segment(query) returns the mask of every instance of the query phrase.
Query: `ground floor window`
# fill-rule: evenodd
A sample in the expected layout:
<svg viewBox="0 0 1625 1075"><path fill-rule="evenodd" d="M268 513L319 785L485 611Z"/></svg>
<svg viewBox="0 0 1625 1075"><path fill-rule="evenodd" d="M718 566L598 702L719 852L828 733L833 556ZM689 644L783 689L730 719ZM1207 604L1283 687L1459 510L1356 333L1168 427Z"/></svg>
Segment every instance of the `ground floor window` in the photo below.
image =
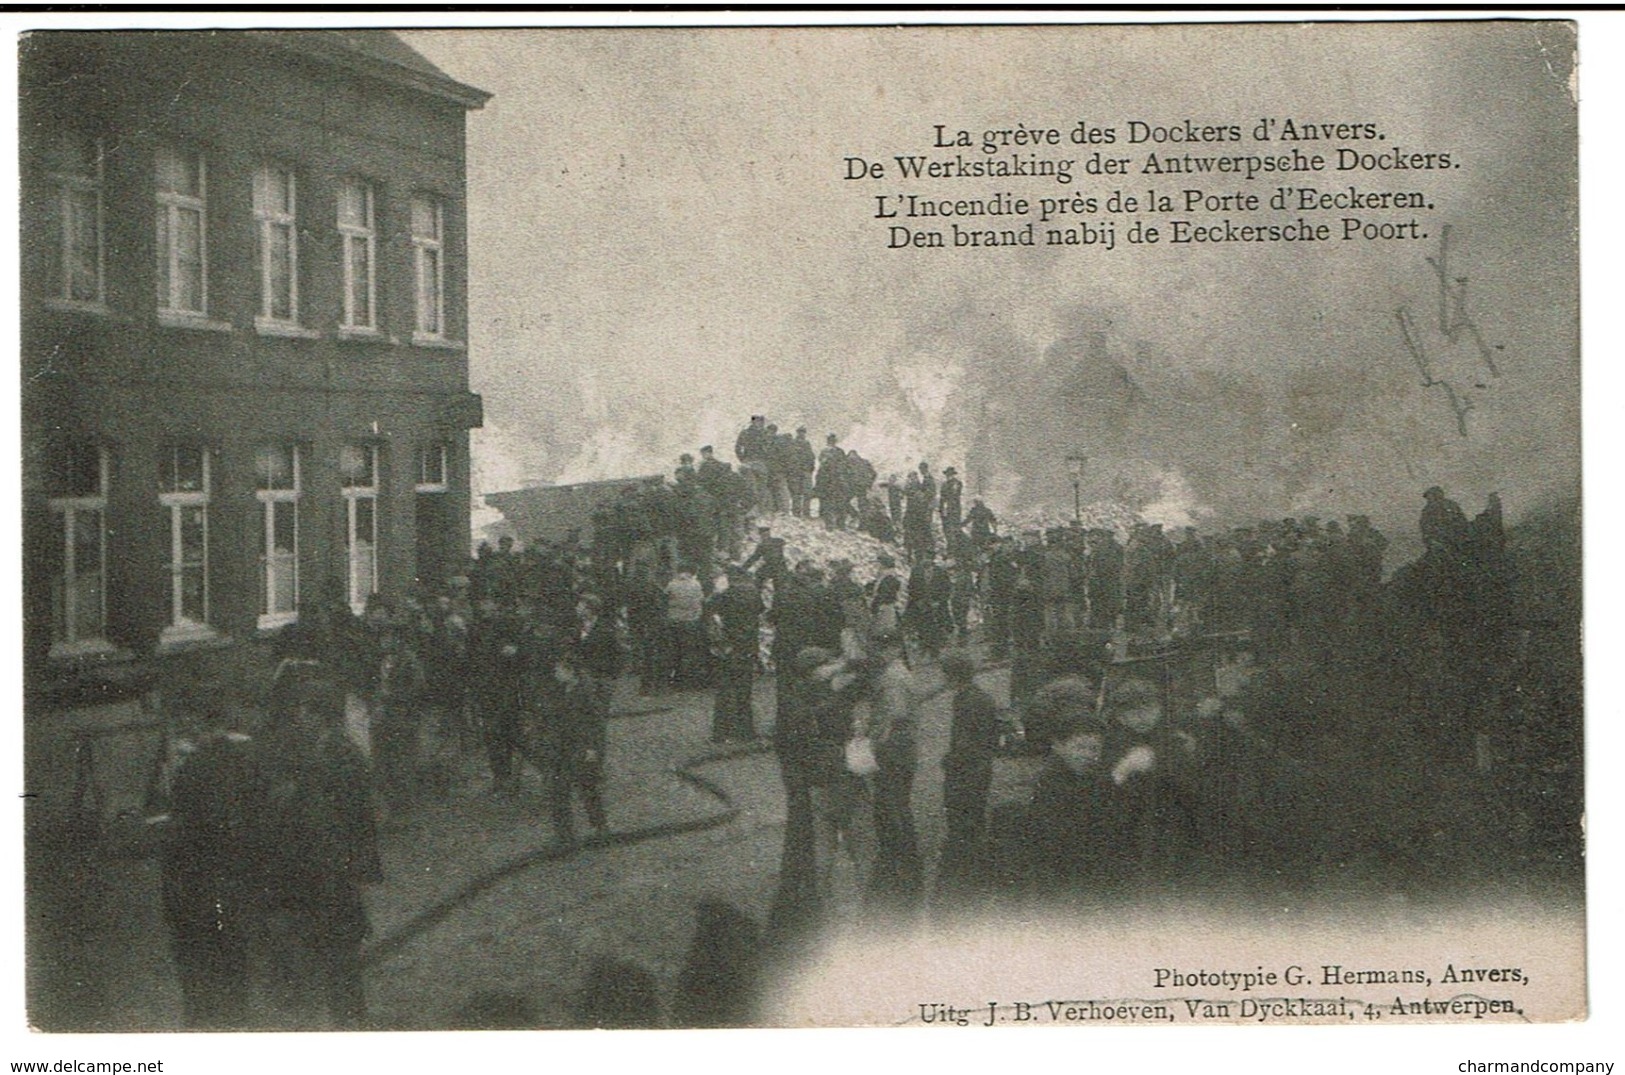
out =
<svg viewBox="0 0 1625 1075"><path fill-rule="evenodd" d="M369 597L378 591L377 518L379 451L375 445L349 444L341 449L340 468L346 518L346 551L348 571L348 602L357 615L364 613Z"/></svg>
<svg viewBox="0 0 1625 1075"><path fill-rule="evenodd" d="M452 523L448 480L451 446L443 442L435 442L420 447L418 454L415 513L416 519L416 566L418 582L439 591L454 567L448 541Z"/></svg>
<svg viewBox="0 0 1625 1075"><path fill-rule="evenodd" d="M260 612L258 624L262 629L276 627L297 619L299 595L299 541L300 453L297 447L289 445L264 445L256 451L256 497L260 506Z"/></svg>
<svg viewBox="0 0 1625 1075"><path fill-rule="evenodd" d="M52 579L52 656L67 656L95 652L111 648L106 639L106 498L108 479L108 458L104 448L77 444L67 449L53 478L53 494L49 503L59 555Z"/></svg>
<svg viewBox="0 0 1625 1075"><path fill-rule="evenodd" d="M179 641L210 634L209 533L209 513L211 494L211 452L204 447L173 446L161 452L160 503L165 510L168 531L169 611L168 624L161 636L163 641Z"/></svg>

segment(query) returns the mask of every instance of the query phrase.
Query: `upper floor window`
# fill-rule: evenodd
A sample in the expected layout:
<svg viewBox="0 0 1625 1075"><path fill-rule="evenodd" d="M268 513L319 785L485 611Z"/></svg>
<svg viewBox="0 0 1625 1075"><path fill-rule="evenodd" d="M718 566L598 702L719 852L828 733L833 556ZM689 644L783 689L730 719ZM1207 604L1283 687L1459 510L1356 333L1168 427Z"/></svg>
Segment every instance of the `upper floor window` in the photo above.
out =
<svg viewBox="0 0 1625 1075"><path fill-rule="evenodd" d="M376 255L376 231L374 213L374 191L371 184L357 179L345 179L340 187L338 205L338 228L342 242L343 282L343 327L350 329L370 330L377 328L375 271Z"/></svg>
<svg viewBox="0 0 1625 1075"><path fill-rule="evenodd" d="M256 224L260 298L259 317L265 321L292 323L298 322L298 254L296 177L291 170L276 164L265 164L256 171L253 198Z"/></svg>
<svg viewBox="0 0 1625 1075"><path fill-rule="evenodd" d="M165 147L158 151L156 164L157 234L156 247L158 308L163 311L202 316L207 312L206 171L204 158L199 153Z"/></svg>
<svg viewBox="0 0 1625 1075"><path fill-rule="evenodd" d="M99 305L104 301L103 280L103 167L101 141L77 131L61 131L51 147L48 163L48 181L52 189L52 218L50 281L50 298L69 302Z"/></svg>
<svg viewBox="0 0 1625 1075"><path fill-rule="evenodd" d="M416 331L419 336L439 339L445 336L444 313L443 211L442 201L432 195L418 194L413 197L411 207L411 229L414 252L416 292Z"/></svg>

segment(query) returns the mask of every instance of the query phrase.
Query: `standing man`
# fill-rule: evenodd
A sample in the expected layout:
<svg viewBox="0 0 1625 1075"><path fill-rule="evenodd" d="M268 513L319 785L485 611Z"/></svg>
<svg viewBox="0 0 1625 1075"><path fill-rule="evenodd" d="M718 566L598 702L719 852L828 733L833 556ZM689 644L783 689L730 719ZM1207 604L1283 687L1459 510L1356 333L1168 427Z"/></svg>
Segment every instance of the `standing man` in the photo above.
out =
<svg viewBox="0 0 1625 1075"><path fill-rule="evenodd" d="M878 902L905 910L916 906L921 894L923 873L912 811L912 788L918 761L916 691L912 675L905 664L903 640L898 633L877 633L873 640L874 653L880 667L869 692L868 714L854 722L854 734L870 738L879 767L874 777L874 808L878 855L870 882L870 896Z"/></svg>
<svg viewBox="0 0 1625 1075"><path fill-rule="evenodd" d="M715 697L711 740L715 742L750 741L756 737L751 691L758 654L762 605L759 593L745 569L731 564L727 570L727 587L711 597L709 604L714 650L718 659L718 684Z"/></svg>
<svg viewBox="0 0 1625 1075"><path fill-rule="evenodd" d="M578 603L579 631L570 661L575 681L571 756L575 766L574 785L582 794L589 823L601 833L607 828L607 817L602 796L607 740L607 726L615 684L623 666L624 652L612 617L606 615L603 603L597 595L585 594Z"/></svg>
<svg viewBox="0 0 1625 1075"><path fill-rule="evenodd" d="M771 511L768 466L772 435L767 430L765 415L754 415L736 438L735 451L741 469L749 482L751 503L755 511L762 512Z"/></svg>
<svg viewBox="0 0 1625 1075"><path fill-rule="evenodd" d="M794 480L795 455L794 438L788 433L779 433L776 424L770 424L766 427L768 436L765 442L770 495L770 510L776 514L791 511L791 485Z"/></svg>
<svg viewBox="0 0 1625 1075"><path fill-rule="evenodd" d="M973 499L972 505L966 516L969 537L979 553L986 553L990 544L997 537L997 518L981 499Z"/></svg>
<svg viewBox="0 0 1625 1075"><path fill-rule="evenodd" d="M823 519L826 529L844 529L847 496L845 471L846 453L839 447L837 434L831 433L826 436L826 446L819 455L815 491L819 504L819 515Z"/></svg>
<svg viewBox="0 0 1625 1075"><path fill-rule="evenodd" d="M806 426L798 427L786 454L789 460L788 477L792 513L798 517L805 518L809 515L808 502L812 492L817 460L815 450L808 440Z"/></svg>
<svg viewBox="0 0 1625 1075"><path fill-rule="evenodd" d="M673 577L665 586L665 615L667 635L667 662L671 686L685 687L698 685L704 678L702 658L704 644L702 619L704 599L703 587L690 567L686 563L679 564Z"/></svg>
<svg viewBox="0 0 1625 1075"><path fill-rule="evenodd" d="M921 461L918 469L921 487L926 509L926 516L928 520L935 515L938 495L938 487L937 482L931 472L929 462Z"/></svg>
<svg viewBox="0 0 1625 1075"><path fill-rule="evenodd" d="M934 543L931 533L930 512L930 496L921 482L919 472L911 471L904 487L904 533L906 553L912 563L917 563L923 558L929 558L934 552Z"/></svg>
<svg viewBox="0 0 1625 1075"><path fill-rule="evenodd" d="M272 707L277 732L263 742L262 767L268 778L264 842L270 903L277 913L278 950L289 956L301 979L297 984L298 1000L323 1004L332 1029L359 1030L367 1017L361 951L370 927L360 886L382 880L382 868L365 759L346 733L344 689L319 672L290 686L285 704Z"/></svg>
<svg viewBox="0 0 1625 1075"><path fill-rule="evenodd" d="M249 949L259 916L255 898L261 864L256 834L267 804L258 764L249 737L231 727L224 709L210 709L194 751L184 757L174 775L169 803L170 822L161 860L160 887L165 918L181 986L187 1028L203 1030L243 1029L248 1023L250 982Z"/></svg>

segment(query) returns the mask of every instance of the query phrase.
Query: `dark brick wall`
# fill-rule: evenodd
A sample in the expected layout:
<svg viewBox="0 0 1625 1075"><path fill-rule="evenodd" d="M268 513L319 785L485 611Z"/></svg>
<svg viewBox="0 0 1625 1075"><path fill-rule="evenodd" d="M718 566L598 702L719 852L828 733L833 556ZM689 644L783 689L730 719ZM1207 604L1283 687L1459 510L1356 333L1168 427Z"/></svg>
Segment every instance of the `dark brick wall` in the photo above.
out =
<svg viewBox="0 0 1625 1075"><path fill-rule="evenodd" d="M361 440L381 446L379 589L402 593L416 580L416 451L430 442L451 444L446 540L466 552L469 502L467 429L480 423L479 400L468 392L464 105L232 33L42 33L24 38L21 53L25 601L29 652L36 658L49 643L49 581L57 551L47 504L49 459L74 438L105 443L113 456L108 508L109 634L136 653L151 651L167 613L167 514L158 503L159 454L177 439L202 443L215 451L210 540L212 625L238 639L254 634L257 613L260 508L254 497L254 447L265 442L299 442L305 451L300 523L301 597L314 597L326 580L344 578L344 511L336 464L340 445ZM106 311L61 310L45 301L50 187L44 181L43 152L63 124L102 137ZM154 158L165 143L200 149L208 166L208 313L222 331L164 327L156 319ZM300 323L313 338L264 337L254 329L259 300L252 197L253 170L268 159L293 167L298 185ZM376 189L378 340L341 339L342 277L336 203L340 181L365 177ZM414 347L414 267L408 201L418 191L434 193L443 200L447 335L458 347Z"/></svg>

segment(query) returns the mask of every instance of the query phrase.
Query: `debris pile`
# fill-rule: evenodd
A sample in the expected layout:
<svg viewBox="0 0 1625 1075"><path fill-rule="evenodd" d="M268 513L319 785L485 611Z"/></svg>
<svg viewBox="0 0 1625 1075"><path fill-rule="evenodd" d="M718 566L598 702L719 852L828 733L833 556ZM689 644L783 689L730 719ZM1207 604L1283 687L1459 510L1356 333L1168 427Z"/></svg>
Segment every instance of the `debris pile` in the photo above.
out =
<svg viewBox="0 0 1625 1075"><path fill-rule="evenodd" d="M887 556L901 566L904 554L900 548L854 530L827 530L819 519L803 519L787 513L758 517L754 525L770 526L772 535L786 541L786 561L792 567L803 560L810 560L827 571L834 562L844 560L853 565L853 578L861 583L872 581L880 574L880 556ZM748 557L755 545L754 530L743 554Z"/></svg>

